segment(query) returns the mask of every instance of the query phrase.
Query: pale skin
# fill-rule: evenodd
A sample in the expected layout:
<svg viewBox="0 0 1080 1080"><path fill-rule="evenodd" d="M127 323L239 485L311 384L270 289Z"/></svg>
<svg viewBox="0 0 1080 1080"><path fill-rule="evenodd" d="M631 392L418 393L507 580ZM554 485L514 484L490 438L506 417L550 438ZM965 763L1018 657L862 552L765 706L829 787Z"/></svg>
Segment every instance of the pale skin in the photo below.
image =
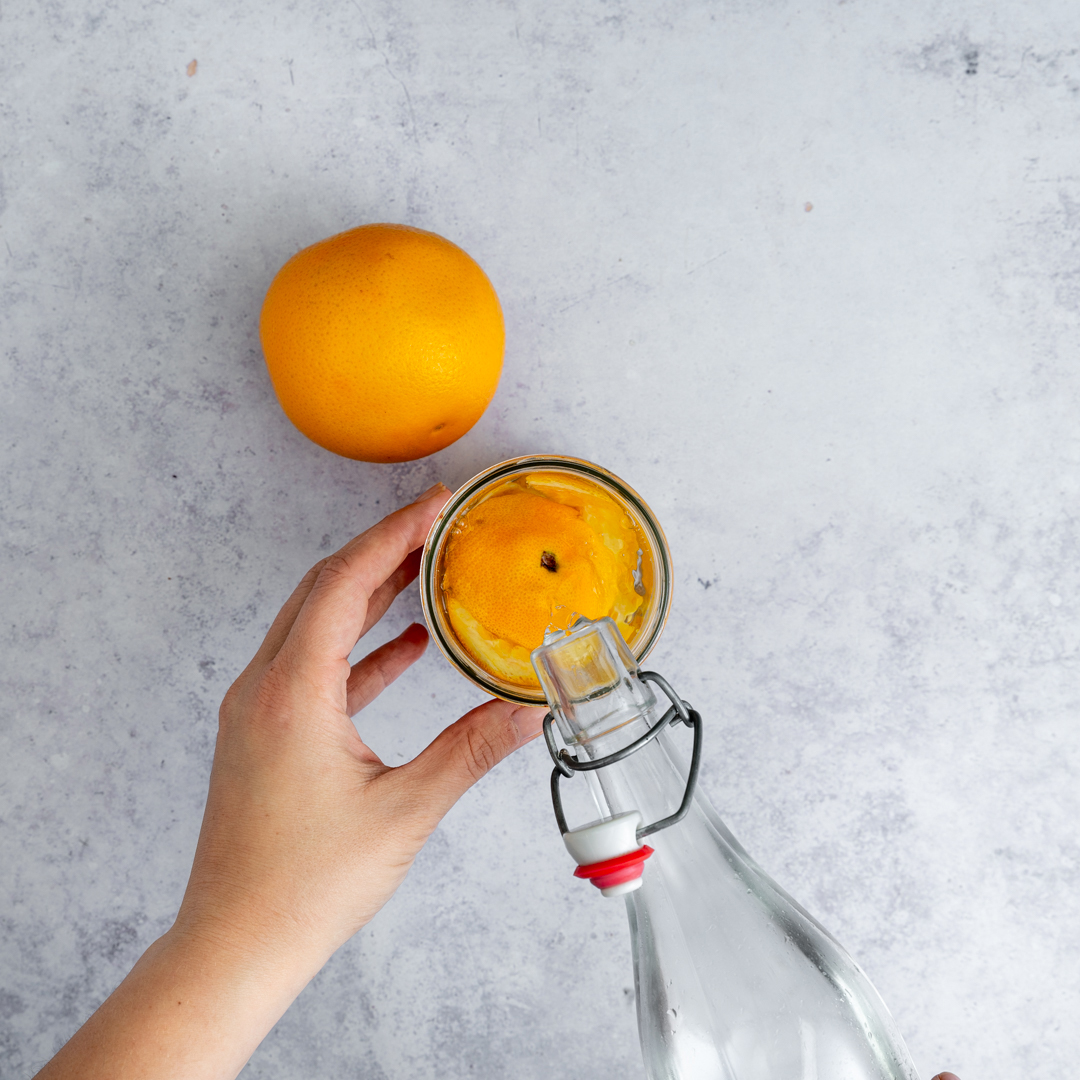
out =
<svg viewBox="0 0 1080 1080"><path fill-rule="evenodd" d="M351 667L349 654L419 571L419 548L450 491L438 484L412 504L384 519L309 571L278 614L256 655L224 697L203 823L186 892L173 927L149 947L123 982L36 1077L41 1080L228 1080L239 1073L263 1038L334 951L369 921L395 892L427 838L461 795L504 757L539 734L544 711L489 700L448 727L414 760L389 768L359 736L351 719L424 653L428 633L416 623ZM950 1072L933 1080L958 1080Z"/></svg>
<svg viewBox="0 0 1080 1080"><path fill-rule="evenodd" d="M386 518L309 571L275 619L260 649L223 700L206 810L188 885L173 928L150 946L123 982L40 1073L39 1080L223 1080L235 1077L272 1026L336 949L369 921L395 892L431 832L463 793L504 757L539 734L543 711L490 700L445 729L415 760L389 768L359 736L351 719L425 652L427 632L415 624L350 668L348 655L418 571L419 548L450 491L438 484L416 502Z"/></svg>

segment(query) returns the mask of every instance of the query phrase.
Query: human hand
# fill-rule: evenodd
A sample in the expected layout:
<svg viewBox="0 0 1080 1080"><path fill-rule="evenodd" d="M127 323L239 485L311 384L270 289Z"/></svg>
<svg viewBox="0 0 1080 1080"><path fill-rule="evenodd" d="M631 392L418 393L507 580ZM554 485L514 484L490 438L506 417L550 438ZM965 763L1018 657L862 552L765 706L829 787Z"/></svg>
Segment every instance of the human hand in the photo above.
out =
<svg viewBox="0 0 1080 1080"><path fill-rule="evenodd" d="M221 706L218 736L204 820L187 889L174 927L150 947L121 985L39 1074L39 1080L223 1080L235 1077L266 1033L335 949L369 920L395 891L427 838L453 803L503 757L540 733L544 711L489 700L447 728L417 758L397 768L387 767L358 734L350 718L422 655L428 635L417 623L352 667L347 659L357 643L419 571L419 548L450 492L438 484L412 505L397 511L312 568L283 607L253 660L230 688Z"/></svg>
<svg viewBox="0 0 1080 1080"><path fill-rule="evenodd" d="M382 616L398 593L417 576L423 539L450 492L439 484L415 503L391 515L311 569L280 611L258 653L225 696L202 832L177 926L180 931L218 936L232 944L249 940L261 949L270 938L279 945L284 962L304 964L313 975L337 947L364 925L395 891L430 833L463 792L511 751L539 734L544 711L491 700L450 726L412 762L388 768L358 734L351 719L425 652L428 632L416 623L350 668L348 657L358 641Z"/></svg>

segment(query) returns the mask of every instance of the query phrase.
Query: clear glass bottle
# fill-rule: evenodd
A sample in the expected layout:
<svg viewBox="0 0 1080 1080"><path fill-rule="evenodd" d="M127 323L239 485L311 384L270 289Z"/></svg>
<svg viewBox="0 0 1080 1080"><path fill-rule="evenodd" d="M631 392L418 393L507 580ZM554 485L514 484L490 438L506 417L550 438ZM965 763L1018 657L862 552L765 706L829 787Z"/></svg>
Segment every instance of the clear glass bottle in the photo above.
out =
<svg viewBox="0 0 1080 1080"><path fill-rule="evenodd" d="M640 1039L649 1080L918 1080L909 1055L880 996L841 945L806 911L767 876L734 838L703 794L695 793L683 820L648 837L653 852L636 887L625 895L632 939ZM628 746L659 723L669 703L660 702L609 619L583 625L533 652L533 661L560 733L578 762L594 762ZM602 822L637 810L649 824L673 813L687 788L687 769L669 725L643 747L621 760L586 774ZM561 814L558 777L552 776L557 813Z"/></svg>

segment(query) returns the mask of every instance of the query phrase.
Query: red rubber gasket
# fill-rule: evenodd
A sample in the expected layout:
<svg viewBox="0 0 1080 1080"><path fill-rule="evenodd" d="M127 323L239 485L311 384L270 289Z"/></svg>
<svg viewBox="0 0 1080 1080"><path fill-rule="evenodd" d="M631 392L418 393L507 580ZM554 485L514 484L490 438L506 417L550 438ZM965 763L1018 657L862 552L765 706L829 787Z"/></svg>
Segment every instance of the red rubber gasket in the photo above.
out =
<svg viewBox="0 0 1080 1080"><path fill-rule="evenodd" d="M574 872L574 876L591 881L597 888L604 889L638 878L642 874L644 861L652 855L654 850L646 844L634 851L600 862L579 866Z"/></svg>

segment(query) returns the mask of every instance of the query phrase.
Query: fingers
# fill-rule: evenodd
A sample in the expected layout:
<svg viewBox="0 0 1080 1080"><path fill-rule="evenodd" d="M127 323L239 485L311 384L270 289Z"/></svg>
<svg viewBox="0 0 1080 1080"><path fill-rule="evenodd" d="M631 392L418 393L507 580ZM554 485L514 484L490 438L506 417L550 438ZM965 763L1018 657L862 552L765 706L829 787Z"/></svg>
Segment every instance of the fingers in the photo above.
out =
<svg viewBox="0 0 1080 1080"><path fill-rule="evenodd" d="M374 699L410 666L424 654L428 639L427 631L422 625L414 623L396 638L380 647L353 666L347 682L347 706L349 715L355 715Z"/></svg>
<svg viewBox="0 0 1080 1080"><path fill-rule="evenodd" d="M268 632L253 661L253 665L262 665L269 662L277 654L291 629L296 617L307 598L322 568L327 560L323 559L310 569L287 600L272 623Z"/></svg>
<svg viewBox="0 0 1080 1080"><path fill-rule="evenodd" d="M426 497L390 515L351 541L326 560L296 618L289 636L289 644L296 648L300 658L320 661L341 660L351 652L366 626L369 603L382 585L388 582L410 553L421 547L432 523L450 494L441 484Z"/></svg>
<svg viewBox="0 0 1080 1080"><path fill-rule="evenodd" d="M324 558L308 571L275 618L255 658L256 663L267 663L280 649L322 569L328 560ZM418 549L409 553L405 559L375 591L369 599L365 622L360 634L361 638L384 614L398 594L418 576L422 554Z"/></svg>
<svg viewBox="0 0 1080 1080"><path fill-rule="evenodd" d="M445 730L414 760L396 770L396 779L409 788L424 793L423 806L428 819L426 826L432 829L464 792L511 752L537 736L541 730L545 709L525 707L494 699L471 711Z"/></svg>
<svg viewBox="0 0 1080 1080"><path fill-rule="evenodd" d="M960 1080L953 1072L941 1072L931 1079L934 1080Z"/></svg>
<svg viewBox="0 0 1080 1080"><path fill-rule="evenodd" d="M418 576L422 554L418 548L409 554L402 563L381 586L377 588L368 601L366 617L360 636L363 637L371 627L379 621L398 594Z"/></svg>

